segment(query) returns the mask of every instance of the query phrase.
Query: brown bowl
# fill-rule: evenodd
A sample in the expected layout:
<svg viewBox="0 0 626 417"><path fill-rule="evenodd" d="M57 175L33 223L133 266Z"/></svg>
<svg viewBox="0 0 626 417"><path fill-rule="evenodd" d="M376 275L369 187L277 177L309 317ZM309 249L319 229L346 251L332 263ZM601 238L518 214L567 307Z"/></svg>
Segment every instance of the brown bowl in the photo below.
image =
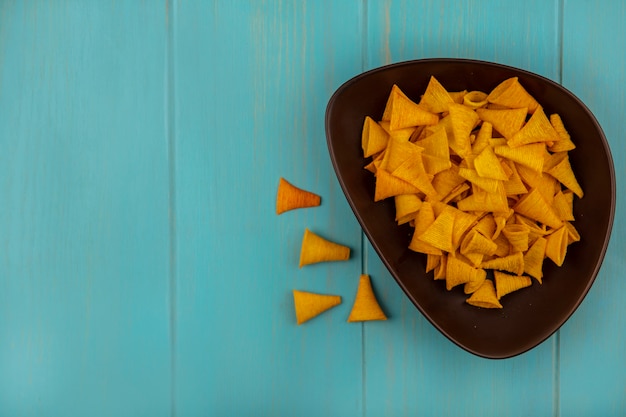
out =
<svg viewBox="0 0 626 417"><path fill-rule="evenodd" d="M422 314L445 336L462 348L478 356L495 359L511 357L530 350L548 338L570 317L586 296L598 273L608 245L615 212L615 174L610 150L602 130L592 113L576 96L555 82L530 72L494 63L460 59L424 59L393 64L366 72L348 81L337 90L329 101L326 114L326 131L328 148L337 177L347 199L370 242L397 283ZM559 113L577 146L569 155L572 166L585 193L584 199L576 199L574 207L575 225L582 240L569 246L564 264L559 268L547 259L544 263L543 285L537 284L507 296L502 310L482 309L467 305L462 290L446 291L444 282L433 280L432 273L425 274L425 256L407 249L412 234L409 226L400 227L395 224L393 199L374 203L374 176L363 168L366 163L361 150L361 132L366 115L380 121L391 86L395 83L410 97L418 101L432 74L450 91L471 90L490 91L503 80L515 76L545 109L546 114Z"/></svg>

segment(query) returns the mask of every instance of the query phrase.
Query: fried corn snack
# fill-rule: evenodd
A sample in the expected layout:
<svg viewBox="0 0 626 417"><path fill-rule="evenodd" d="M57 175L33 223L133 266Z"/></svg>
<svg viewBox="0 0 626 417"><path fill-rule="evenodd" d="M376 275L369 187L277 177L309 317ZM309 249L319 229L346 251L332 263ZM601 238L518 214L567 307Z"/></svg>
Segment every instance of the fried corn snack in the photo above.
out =
<svg viewBox="0 0 626 417"><path fill-rule="evenodd" d="M532 284L530 277L522 275L512 275L502 272L498 271L494 271L494 277L496 292L497 299L500 300L503 296L511 293L520 289L528 287Z"/></svg>
<svg viewBox="0 0 626 417"><path fill-rule="evenodd" d="M489 122L496 131L503 135L506 139L513 138L518 133L524 124L527 114L527 108L518 108L516 109L477 109L476 112L483 122Z"/></svg>
<svg viewBox="0 0 626 417"><path fill-rule="evenodd" d="M408 225L413 229L409 249L426 255L426 271L433 271L434 280L444 280L449 291L462 284L470 305L487 308L502 308L499 299L504 295L532 285L532 277L540 283L543 279L543 264L546 258L559 266L564 262L568 246L581 238L573 224L575 199L585 195L575 176L567 153L576 147L560 116L555 113L548 116L542 106L524 88L516 77L505 80L490 92L474 91L449 92L435 77L431 77L423 95L416 103L396 85L392 86L382 118L378 122L369 116L365 119L362 137L363 156L372 160L365 167L375 175L375 202L394 197L397 225Z"/></svg>
<svg viewBox="0 0 626 417"><path fill-rule="evenodd" d="M321 203L321 198L320 196L309 191L304 190L293 185L283 178L281 177L279 181L276 203L276 213L281 214L287 211L300 208L305 208L319 206Z"/></svg>
<svg viewBox="0 0 626 417"><path fill-rule="evenodd" d="M408 98L404 93L400 93L400 88L393 90L388 102L390 115L389 116L390 129L394 130L424 125L433 125L437 123L439 119L437 115L430 112Z"/></svg>
<svg viewBox="0 0 626 417"><path fill-rule="evenodd" d="M520 275L524 272L524 264L523 253L518 251L506 256L498 257L489 260L482 263L482 268L509 272L513 274Z"/></svg>
<svg viewBox="0 0 626 417"><path fill-rule="evenodd" d="M576 178L569 162L569 158L566 152L559 152L551 155L544 163L544 171L549 174L574 193L577 197L582 198L584 194L583 191Z"/></svg>
<svg viewBox="0 0 626 417"><path fill-rule="evenodd" d="M524 272L537 280L541 285L543 276L543 262L546 257L547 240L542 237L538 237L535 241L525 253L524 256Z"/></svg>
<svg viewBox="0 0 626 417"><path fill-rule="evenodd" d="M549 118L552 125L558 134L560 139L548 148L552 152L559 152L568 151L572 150L576 148L575 144L571 141L571 137L567 131L562 121L562 120L558 114L551 114Z"/></svg>
<svg viewBox="0 0 626 417"><path fill-rule="evenodd" d="M440 113L448 111L449 105L455 102L452 97L444 87L439 82L435 77L431 76L425 91L419 102L419 105L431 113Z"/></svg>
<svg viewBox="0 0 626 417"><path fill-rule="evenodd" d="M293 294L295 311L297 324L300 325L341 303L341 297L337 295L331 295L319 294L297 290L293 290Z"/></svg>
<svg viewBox="0 0 626 417"><path fill-rule="evenodd" d="M567 229L563 226L553 232L547 236L546 251L546 256L553 261L556 265L561 266L564 261L567 251L567 247L569 243L568 238L568 234Z"/></svg>
<svg viewBox="0 0 626 417"><path fill-rule="evenodd" d="M481 91L471 91L463 96L463 104L467 106L475 109L487 106L488 104L487 98L487 94Z"/></svg>
<svg viewBox="0 0 626 417"><path fill-rule="evenodd" d="M475 290L472 294L466 301L469 304L477 307L486 308L504 308L500 302L497 297L496 291L492 280L485 280L478 289Z"/></svg>
<svg viewBox="0 0 626 417"><path fill-rule="evenodd" d="M416 194L402 194L394 197L395 206L396 210L396 214L395 221L400 225L411 221L415 219L416 215L420 208L423 202L421 198Z"/></svg>
<svg viewBox="0 0 626 417"><path fill-rule="evenodd" d="M522 128L511 137L507 144L512 148L533 143L552 143L561 139L552 125L541 107L539 106Z"/></svg>
<svg viewBox="0 0 626 417"><path fill-rule="evenodd" d="M306 227L302 241L300 256L299 267L316 263L334 261L344 261L349 259L350 255L350 248L346 246L330 241L312 232Z"/></svg>
<svg viewBox="0 0 626 417"><path fill-rule="evenodd" d="M372 288L370 276L366 274L361 274L354 303L347 321L350 322L358 322L380 320L386 320L387 318L380 306L376 298Z"/></svg>
<svg viewBox="0 0 626 417"><path fill-rule="evenodd" d="M518 77L513 77L503 81L488 94L487 100L488 102L509 108L517 108L526 107L529 113L533 113L539 105L539 104L524 88L520 83Z"/></svg>
<svg viewBox="0 0 626 417"><path fill-rule="evenodd" d="M384 128L370 117L368 115L364 123L362 135L362 148L364 157L369 157L378 153L386 148L390 136Z"/></svg>

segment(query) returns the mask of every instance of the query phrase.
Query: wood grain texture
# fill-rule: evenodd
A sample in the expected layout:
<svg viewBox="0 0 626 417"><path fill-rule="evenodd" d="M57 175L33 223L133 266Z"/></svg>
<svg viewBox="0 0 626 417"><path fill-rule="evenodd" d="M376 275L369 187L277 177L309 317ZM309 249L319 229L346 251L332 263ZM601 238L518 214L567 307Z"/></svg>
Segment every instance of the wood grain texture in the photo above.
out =
<svg viewBox="0 0 626 417"><path fill-rule="evenodd" d="M3 203L0 218L2 250L0 268L0 414L4 416L165 416L170 412L170 370L168 290L168 246L167 149L164 128L164 11L134 2L107 4L67 2L3 2L0 8L0 197Z"/></svg>
<svg viewBox="0 0 626 417"><path fill-rule="evenodd" d="M623 116L626 111L626 103L622 86L626 83L626 60L622 53L615 53L626 48L626 30L621 23L626 17L626 7L623 2L610 2L612 7L596 7L583 1L566 1L563 19L564 25L563 64L563 84L582 99L596 116L604 131L612 151L614 161L617 185L616 215L612 237L602 268L586 299L561 331L561 387L560 398L562 415L573 416L597 415L608 416L623 416L626 411L626 308L623 295L626 291L624 279L626 246L624 238L626 230L623 213L625 206L624 180L626 172L626 149L623 138Z"/></svg>
<svg viewBox="0 0 626 417"><path fill-rule="evenodd" d="M361 325L346 323L361 268L360 233L333 174L326 148L323 119L327 100L341 81L361 70L359 5L329 1L315 4L297 1L278 2L180 2L175 5L176 101L176 170L177 278L176 403L179 416L212 415L245 416L334 416L360 414L362 384ZM347 262L298 267L300 244L305 228L352 248L352 259ZM344 303L302 326L296 326L291 290L295 289L341 295ZM298 186L322 195L321 207L275 214L275 198L280 176Z"/></svg>
<svg viewBox="0 0 626 417"><path fill-rule="evenodd" d="M365 372L366 402L367 416L392 415L396 416L425 415L504 416L552 415L558 405L554 402L558 369L555 359L559 347L554 336L534 350L519 357L502 361L491 361L475 357L455 346L431 326L405 296L381 263L372 247L368 245L367 268L391 317L388 323L367 324L364 331L366 365ZM559 18L556 3L540 1L515 4L492 1L479 2L449 1L441 3L427 2L394 2L372 2L368 14L368 67L376 67L388 63L428 57L463 57L493 61L530 70L556 80L559 74L557 23Z"/></svg>
<svg viewBox="0 0 626 417"><path fill-rule="evenodd" d="M621 139L626 61L624 57L626 7L617 0L598 6L579 0L509 2L456 0L307 1L293 0L193 0L86 2L0 1L0 243L0 416L393 416L622 416L626 411L626 343L623 271L625 266L623 173L626 149ZM333 90L358 73L387 63L426 57L463 57L494 61L533 71L559 82L579 96L597 116L611 145L618 179L617 215L611 243L601 272L587 299L559 333L532 351L510 360L492 361L474 357L449 342L424 319L402 293L364 238L331 168L324 133L324 110ZM297 268L304 228L353 248L350 261ZM367 272L389 321L346 324L361 272ZM301 327L295 324L292 289L342 295L344 303ZM274 207L279 177L321 195L322 206L275 215Z"/></svg>

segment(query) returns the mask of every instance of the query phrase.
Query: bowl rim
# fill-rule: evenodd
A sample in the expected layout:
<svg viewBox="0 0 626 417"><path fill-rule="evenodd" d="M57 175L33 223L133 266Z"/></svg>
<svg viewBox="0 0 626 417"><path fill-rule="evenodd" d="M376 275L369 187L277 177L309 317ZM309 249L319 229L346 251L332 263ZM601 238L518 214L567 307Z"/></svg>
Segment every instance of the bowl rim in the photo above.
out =
<svg viewBox="0 0 626 417"><path fill-rule="evenodd" d="M614 163L609 143L601 126L594 114L584 102L563 85L544 76L524 69L491 61L465 58L445 58L426 58L401 61L369 69L354 76L340 85L331 96L326 107L325 118L325 131L327 145L334 171L351 209L358 220L361 231L368 239L381 261L395 281L416 308L427 320L433 326L450 341L467 352L486 359L505 359L514 357L530 351L544 342L558 331L571 317L580 306L592 287L602 267L611 238L616 208L616 181ZM592 273L583 290L579 293L575 303L561 319L556 321L554 328L542 337L517 349L500 354L488 354L474 349L461 343L442 327L424 309L411 293L403 281L399 276L386 257L382 255L380 247L364 224L363 216L357 210L345 180L338 171L336 154L332 144L331 120L338 97L353 84L371 75L400 67L426 63L437 64L468 64L505 70L529 77L548 84L565 94L580 107L588 116L598 134L601 143L608 163L610 186L610 204L608 218L607 230L603 240L601 250Z"/></svg>

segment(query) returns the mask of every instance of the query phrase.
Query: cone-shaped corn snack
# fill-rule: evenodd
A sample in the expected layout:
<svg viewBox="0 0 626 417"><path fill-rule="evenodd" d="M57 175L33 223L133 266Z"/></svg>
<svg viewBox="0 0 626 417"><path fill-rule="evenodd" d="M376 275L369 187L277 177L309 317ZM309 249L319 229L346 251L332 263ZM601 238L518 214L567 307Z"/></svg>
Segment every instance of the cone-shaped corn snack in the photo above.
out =
<svg viewBox="0 0 626 417"><path fill-rule="evenodd" d="M493 127L491 123L483 121L480 126L480 128L472 145L472 152L474 155L478 155L482 152L484 148L490 146L490 142L492 138L493 131Z"/></svg>
<svg viewBox="0 0 626 417"><path fill-rule="evenodd" d="M519 82L518 77L511 77L501 83L489 93L487 100L492 103L512 108L519 108L526 107L529 113L533 113L537 108L539 104L524 88Z"/></svg>
<svg viewBox="0 0 626 417"><path fill-rule="evenodd" d="M400 129L392 130L389 121L383 121L385 120L379 122L379 125L386 131L389 136L390 141L391 139L408 142L415 132L416 128L414 127L404 128Z"/></svg>
<svg viewBox="0 0 626 417"><path fill-rule="evenodd" d="M536 220L551 227L556 228L561 226L562 222L554 211L551 205L547 203L539 190L534 187L530 192L522 196L513 208L515 212L519 213L531 219Z"/></svg>
<svg viewBox="0 0 626 417"><path fill-rule="evenodd" d="M483 190L488 193L497 193L499 185L499 180L487 177L480 176L476 170L467 168L459 168L459 175L466 179L475 186L479 187Z"/></svg>
<svg viewBox="0 0 626 417"><path fill-rule="evenodd" d="M469 191L471 187L468 183L464 183L454 188L454 189L447 195L441 199L441 202L447 204L451 202L457 202L467 197Z"/></svg>
<svg viewBox="0 0 626 417"><path fill-rule="evenodd" d="M321 196L294 186L283 178L280 178L278 188L276 203L276 213L281 214L286 211L295 209L319 206L321 202Z"/></svg>
<svg viewBox="0 0 626 417"><path fill-rule="evenodd" d="M450 290L454 287L460 284L465 284L469 282L483 280L486 276L486 271L483 269L476 268L454 256L447 256L446 275L445 277L446 281L446 289Z"/></svg>
<svg viewBox="0 0 626 417"><path fill-rule="evenodd" d="M492 213L488 213L479 219L477 223L473 229L489 239L493 239L497 226L494 217Z"/></svg>
<svg viewBox="0 0 626 417"><path fill-rule="evenodd" d="M422 204L422 199L416 194L402 194L394 197L395 207L396 211L396 215L395 219L398 224L403 224L409 221L414 219Z"/></svg>
<svg viewBox="0 0 626 417"><path fill-rule="evenodd" d="M415 218L414 231L409 247L413 251L426 254L441 255L443 251L425 242L419 238L435 220L435 216L431 202L424 201Z"/></svg>
<svg viewBox="0 0 626 417"><path fill-rule="evenodd" d="M524 252L528 250L529 244L529 239L530 229L528 226L521 224L508 224L503 228L502 232L507 239L510 243L514 252L521 251L519 252Z"/></svg>
<svg viewBox="0 0 626 417"><path fill-rule="evenodd" d="M472 293L472 294L466 301L468 304L479 307L486 308L503 308L499 301L498 301L496 293L493 282L490 280L486 279L478 289Z"/></svg>
<svg viewBox="0 0 626 417"><path fill-rule="evenodd" d="M438 196L446 196L454 189L458 186L464 183L466 180L458 174L459 170L459 166L452 164L450 168L436 174L432 181L433 188L437 191Z"/></svg>
<svg viewBox="0 0 626 417"><path fill-rule="evenodd" d="M552 155L544 164L544 170L556 179L580 198L582 198L584 194L581 187L577 181L569 161L569 158L566 152L559 152Z"/></svg>
<svg viewBox="0 0 626 417"><path fill-rule="evenodd" d="M433 133L416 142L416 144L424 149L422 156L426 172L431 175L434 175L451 167L449 149L447 135L445 128L441 127L436 129Z"/></svg>
<svg viewBox="0 0 626 417"><path fill-rule="evenodd" d="M391 102L390 125L390 129L393 130L424 125L433 125L437 123L439 119L437 115L428 111L411 100L404 94L397 92L399 89L392 91Z"/></svg>
<svg viewBox="0 0 626 417"><path fill-rule="evenodd" d="M444 254L440 255L441 259L438 265L435 267L434 272L434 280L445 280L446 278L447 260L448 256L447 254Z"/></svg>
<svg viewBox="0 0 626 417"><path fill-rule="evenodd" d="M391 119L391 115L393 108L393 106L395 99L398 95L402 96L407 99L409 99L402 90L395 84L394 84L388 97L381 121L389 123ZM382 123L380 124L385 126Z"/></svg>
<svg viewBox="0 0 626 417"><path fill-rule="evenodd" d="M476 111L481 120L488 122L492 125L494 129L508 139L512 138L521 130L526 118L527 112L527 108L518 108L516 109L505 109L501 110L487 109L477 109Z"/></svg>
<svg viewBox="0 0 626 417"><path fill-rule="evenodd" d="M543 261L545 258L545 253L547 242L545 238L539 236L524 255L524 272L534 278L540 283L542 283L543 271Z"/></svg>
<svg viewBox="0 0 626 417"><path fill-rule="evenodd" d="M442 261L442 255L437 255L427 254L427 261L425 271L427 273L431 271L435 270L435 268L439 266Z"/></svg>
<svg viewBox="0 0 626 417"><path fill-rule="evenodd" d="M463 105L455 104L449 105L450 121L452 129L452 136L448 138L450 148L458 155L465 157L472 152L470 137L470 134L479 121L478 115L471 109Z"/></svg>
<svg viewBox="0 0 626 417"><path fill-rule="evenodd" d="M487 211L496 212L505 212L509 208L503 183L499 182L497 185L497 192L493 193L489 193L478 187L475 187L473 194L457 202L457 209L464 211L470 211L483 212Z"/></svg>
<svg viewBox="0 0 626 417"><path fill-rule="evenodd" d="M406 161L415 158L421 158L422 148L414 143L403 140L391 138L388 143L381 165L381 168L386 170L392 172Z"/></svg>
<svg viewBox="0 0 626 417"><path fill-rule="evenodd" d="M561 220L571 221L575 220L573 213L573 204L574 196L573 192L569 191L564 192L560 191L554 195L553 203L552 205L556 213Z"/></svg>
<svg viewBox="0 0 626 417"><path fill-rule="evenodd" d="M419 239L437 248L451 253L454 249L452 239L454 223L454 213L449 210L444 210L440 215L436 217L435 221L429 225L427 229L419 236Z"/></svg>
<svg viewBox="0 0 626 417"><path fill-rule="evenodd" d="M502 272L498 271L494 271L494 278L497 298L500 299L505 295L509 294L520 289L528 287L532 284L530 277L522 275L512 275Z"/></svg>
<svg viewBox="0 0 626 417"><path fill-rule="evenodd" d="M466 254L457 254L458 258L464 257L467 261L468 263L477 268L479 268L483 261L485 257L485 255L484 254L476 253L468 253ZM470 290L469 292L466 288L466 293L473 292ZM472 283L467 283L466 286L467 287Z"/></svg>
<svg viewBox="0 0 626 417"><path fill-rule="evenodd" d="M565 227L561 227L546 237L547 242L546 249L546 256L553 261L556 265L561 266L565 258L568 244L569 243L568 238L569 238L567 230Z"/></svg>
<svg viewBox="0 0 626 417"><path fill-rule="evenodd" d="M381 165L385 154L384 150L373 157L372 156L372 160L363 168L375 174Z"/></svg>
<svg viewBox="0 0 626 417"><path fill-rule="evenodd" d="M580 241L581 238L580 235L574 226L570 222L566 221L565 220L564 225L567 230L568 234L568 244L569 244Z"/></svg>
<svg viewBox="0 0 626 417"><path fill-rule="evenodd" d="M474 273L470 274L469 281L464 284L463 290L465 294L470 294L474 292L481 287L483 283L486 279L487 275L486 271L484 269L476 268ZM476 254L482 257L484 255Z"/></svg>
<svg viewBox="0 0 626 417"><path fill-rule="evenodd" d="M420 106L432 113L441 113L447 111L450 104L454 102L452 98L448 92L435 77L431 76L426 89L419 103Z"/></svg>
<svg viewBox="0 0 626 417"><path fill-rule="evenodd" d="M572 142L571 137L567 131L562 121L561 117L557 114L550 114L550 122L559 135L560 140L555 142L548 148L552 152L559 152L568 151L572 150L576 148L575 144Z"/></svg>
<svg viewBox="0 0 626 417"><path fill-rule="evenodd" d="M485 255L494 255L497 249L497 244L491 239L486 237L479 232L475 228L468 232L460 247L461 253L465 255L471 253L477 253Z"/></svg>
<svg viewBox="0 0 626 417"><path fill-rule="evenodd" d="M494 153L505 158L530 168L539 173L543 171L544 158L545 150L546 152L545 144L541 143L533 144L520 146L513 148L506 145L494 147Z"/></svg>
<svg viewBox="0 0 626 417"><path fill-rule="evenodd" d="M496 242L497 248L495 252L495 259L505 257L511 254L510 248L511 248L510 244L506 238L501 232L493 240L495 244Z"/></svg>
<svg viewBox="0 0 626 417"><path fill-rule="evenodd" d="M438 196L437 192L432 185L431 176L427 175L421 155L406 160L392 172L392 175L414 186L426 195L432 198L437 198Z"/></svg>
<svg viewBox="0 0 626 417"><path fill-rule="evenodd" d="M296 290L293 290L294 303L297 323L299 325L340 304L341 302L341 297L336 295L326 295Z"/></svg>
<svg viewBox="0 0 626 417"><path fill-rule="evenodd" d="M481 266L482 268L487 269L491 269L509 272L513 274L520 275L524 272L524 261L522 252L515 252L513 254L498 258L495 258L485 262Z"/></svg>
<svg viewBox="0 0 626 417"><path fill-rule="evenodd" d="M487 106L488 104L487 98L487 94L481 91L469 91L463 98L463 104L468 107L476 109Z"/></svg>
<svg viewBox="0 0 626 417"><path fill-rule="evenodd" d="M541 107L539 107L524 126L508 141L508 145L512 148L533 143L544 142L553 143L561 138L553 127L548 118Z"/></svg>
<svg viewBox="0 0 626 417"><path fill-rule="evenodd" d="M463 104L465 95L469 92L467 90L464 90L460 91L453 91L449 92L449 94L455 103L459 104Z"/></svg>
<svg viewBox="0 0 626 417"><path fill-rule="evenodd" d="M369 275L363 274L360 277L358 288L353 306L348 319L348 322L357 322L379 320L386 320L387 318L380 306L374 294Z"/></svg>
<svg viewBox="0 0 626 417"><path fill-rule="evenodd" d="M332 242L321 237L312 232L307 228L304 233L301 249L299 267L315 263L333 261L344 261L349 259L350 255L350 248L340 244Z"/></svg>
<svg viewBox="0 0 626 417"><path fill-rule="evenodd" d="M369 157L383 150L387 145L389 138L388 133L375 121L371 117L367 116L365 120L362 132L362 149L365 157Z"/></svg>
<svg viewBox="0 0 626 417"><path fill-rule="evenodd" d="M479 176L485 178L489 178L497 180L508 180L509 178L500 162L490 146L486 146L474 160L474 167Z"/></svg>
<svg viewBox="0 0 626 417"><path fill-rule="evenodd" d="M511 171L511 176L510 174L509 179L504 182L504 186L506 195L515 195L524 194L528 192L528 190L524 184L518 172L516 163L512 161L504 161Z"/></svg>
<svg viewBox="0 0 626 417"><path fill-rule="evenodd" d="M375 194L374 199L376 202L391 197L403 194L416 194L420 192L418 188L411 184L395 176L383 169L378 169L376 173Z"/></svg>

